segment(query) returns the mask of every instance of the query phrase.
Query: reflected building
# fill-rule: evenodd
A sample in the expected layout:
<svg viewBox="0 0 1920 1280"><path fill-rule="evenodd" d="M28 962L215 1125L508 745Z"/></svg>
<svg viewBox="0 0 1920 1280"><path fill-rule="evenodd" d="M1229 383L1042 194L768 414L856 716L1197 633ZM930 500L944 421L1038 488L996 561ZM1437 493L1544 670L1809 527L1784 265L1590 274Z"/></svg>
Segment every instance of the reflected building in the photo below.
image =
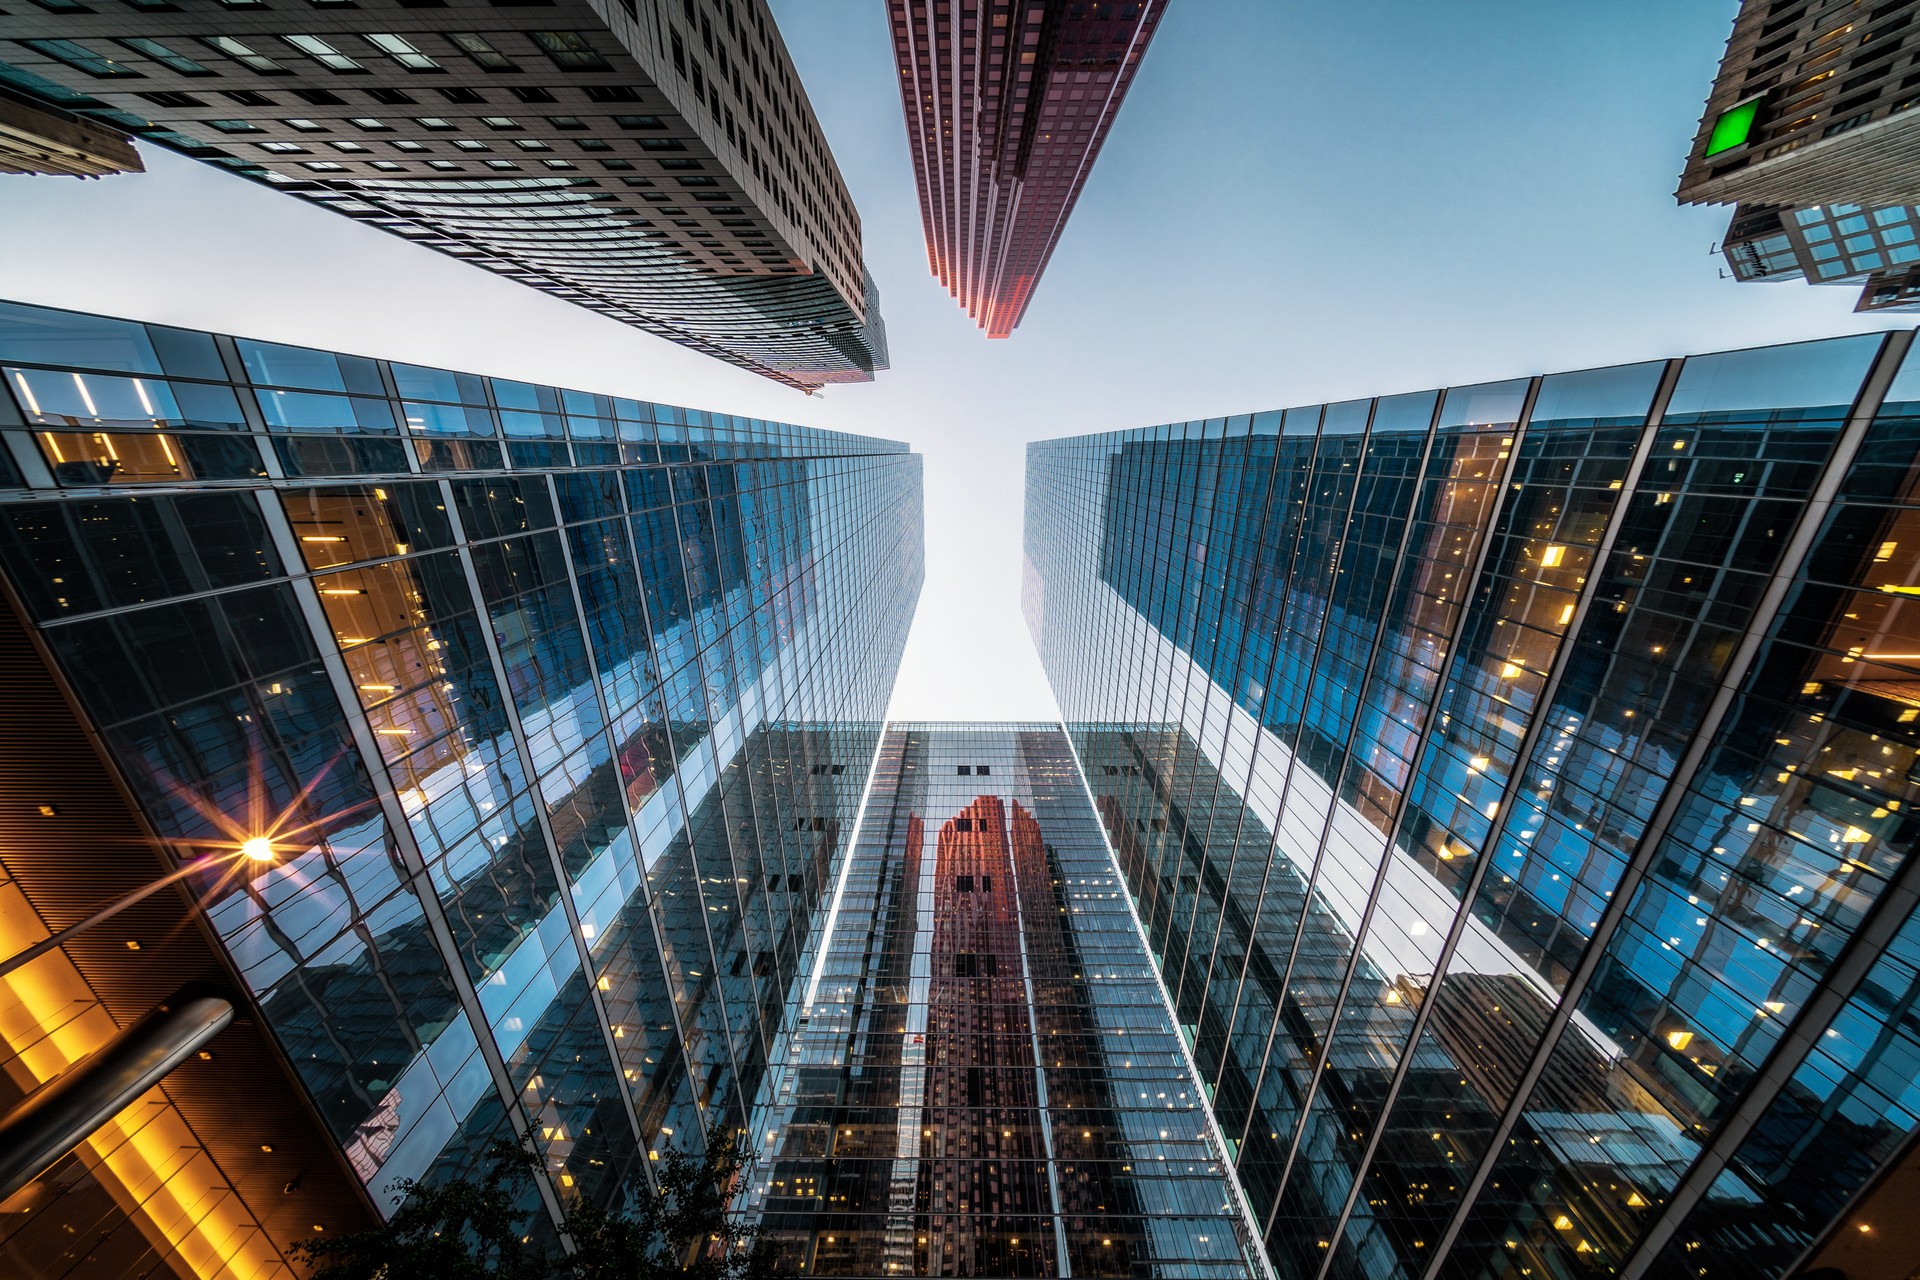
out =
<svg viewBox="0 0 1920 1280"><path fill-rule="evenodd" d="M938 6L888 0L887 7L931 270L990 339L1009 337L1024 315L1166 7L1165 0L1037 0L1022 4L969 0Z"/></svg>
<svg viewBox="0 0 1920 1280"><path fill-rule="evenodd" d="M1261 1273L1218 1134L1207 1116L1066 738L1057 724L892 724L888 725L861 825L822 937L802 1011L754 1124L764 1152L748 1197L784 1274L847 1276L1253 1276Z"/></svg>
<svg viewBox="0 0 1920 1280"><path fill-rule="evenodd" d="M153 836L173 862L264 834L278 860L248 875L196 875L206 929L163 918L140 943L157 971L129 977L120 935L105 928L6 978L8 1073L21 1094L90 1046L49 1057L44 1040L75 991L95 991L105 1029L165 997L172 946L203 939L194 962L240 991L251 1031L248 1083L292 1106L273 1128L193 1109L238 1043L224 1037L151 1094L231 1184L226 1195L178 1206L143 1200L176 1159L138 1145L118 1163L87 1160L93 1220L57 1176L0 1208L0 1267L40 1275L44 1242L78 1226L173 1243L142 1275L281 1276L290 1240L390 1210L395 1180L465 1175L495 1138L533 1133L543 1234L572 1196L614 1206L650 1176L650 1154L720 1123L744 1126L803 978L802 957L853 822L921 579L920 460L897 443L571 390L8 303L0 318L0 559L9 607L8 669L46 685L49 729L9 719L6 747L27 768L37 731L98 739L93 796L49 805L2 852L18 947L96 907L116 875L136 885L157 875ZM103 812L131 833L89 851L88 882L61 885L60 839ZM302 1188L332 1188L325 1223Z"/></svg>
<svg viewBox="0 0 1920 1280"><path fill-rule="evenodd" d="M43 105L71 123L40 127L34 162L138 167L121 134L165 147L796 388L869 380L889 359L876 289L864 265L859 218L765 0L704 4L633 0L611 7L575 0L483 6L386 0L292 6L240 0L200 9L148 1L111 8L61 0L10 13L0 36L0 93ZM55 143L61 156L84 144L108 160L47 160Z"/></svg>
<svg viewBox="0 0 1920 1280"><path fill-rule="evenodd" d="M1275 1274L1282 1277L1785 1276L1864 1223L1853 1207L1900 1169L1920 1116L1913 1093L1920 881L1909 811L1920 796L1920 627L1905 602L1920 593L1914 484L1920 469L1920 370L1903 331L1045 441L1029 446L1025 609L1155 961Z"/></svg>

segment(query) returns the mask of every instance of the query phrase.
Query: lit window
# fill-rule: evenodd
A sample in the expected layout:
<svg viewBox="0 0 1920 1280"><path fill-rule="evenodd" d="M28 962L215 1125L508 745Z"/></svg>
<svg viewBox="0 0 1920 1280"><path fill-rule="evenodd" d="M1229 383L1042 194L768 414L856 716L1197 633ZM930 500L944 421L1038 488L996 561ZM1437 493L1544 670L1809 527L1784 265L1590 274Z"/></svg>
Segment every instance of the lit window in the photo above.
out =
<svg viewBox="0 0 1920 1280"><path fill-rule="evenodd" d="M280 38L299 51L311 57L333 71L360 73L365 71L364 67L324 40L310 35L284 35Z"/></svg>
<svg viewBox="0 0 1920 1280"><path fill-rule="evenodd" d="M372 34L365 37L367 41L409 70L436 71L441 70L438 63L424 54L408 40L396 34Z"/></svg>
<svg viewBox="0 0 1920 1280"><path fill-rule="evenodd" d="M289 70L241 41L227 36L203 37L203 43L254 71L264 74L290 74Z"/></svg>

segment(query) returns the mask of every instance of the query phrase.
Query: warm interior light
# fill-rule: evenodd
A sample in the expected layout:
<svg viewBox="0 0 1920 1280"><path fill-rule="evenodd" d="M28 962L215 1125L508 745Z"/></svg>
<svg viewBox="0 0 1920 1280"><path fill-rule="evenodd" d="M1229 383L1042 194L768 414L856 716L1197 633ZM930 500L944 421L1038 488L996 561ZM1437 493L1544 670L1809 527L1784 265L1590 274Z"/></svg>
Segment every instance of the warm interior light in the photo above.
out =
<svg viewBox="0 0 1920 1280"><path fill-rule="evenodd" d="M1677 1051L1682 1051L1686 1049L1693 1038L1693 1032L1684 1030L1677 1030L1668 1033L1666 1038L1670 1046Z"/></svg>
<svg viewBox="0 0 1920 1280"><path fill-rule="evenodd" d="M253 837L243 842L240 847L241 853L251 860L264 862L274 860L276 856L271 840L265 837Z"/></svg>
<svg viewBox="0 0 1920 1280"><path fill-rule="evenodd" d="M1558 567L1563 563L1566 547L1562 545L1549 545L1543 552L1541 560L1542 567L1549 568Z"/></svg>

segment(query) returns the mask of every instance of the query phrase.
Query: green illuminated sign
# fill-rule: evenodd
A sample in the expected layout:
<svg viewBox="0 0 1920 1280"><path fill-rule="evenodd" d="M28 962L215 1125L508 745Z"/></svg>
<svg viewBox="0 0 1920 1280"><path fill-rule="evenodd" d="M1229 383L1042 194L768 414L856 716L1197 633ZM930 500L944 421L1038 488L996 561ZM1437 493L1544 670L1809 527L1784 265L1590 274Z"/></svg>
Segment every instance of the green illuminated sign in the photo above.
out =
<svg viewBox="0 0 1920 1280"><path fill-rule="evenodd" d="M1750 139L1761 100L1756 98L1735 106L1723 112L1715 122L1704 155L1709 157L1745 144Z"/></svg>

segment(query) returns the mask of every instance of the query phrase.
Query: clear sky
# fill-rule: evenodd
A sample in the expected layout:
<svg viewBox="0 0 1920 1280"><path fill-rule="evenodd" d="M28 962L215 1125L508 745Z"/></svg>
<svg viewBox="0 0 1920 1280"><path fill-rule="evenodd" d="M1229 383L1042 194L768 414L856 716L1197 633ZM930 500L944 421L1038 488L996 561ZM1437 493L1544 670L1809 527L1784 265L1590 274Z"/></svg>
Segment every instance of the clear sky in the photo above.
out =
<svg viewBox="0 0 1920 1280"><path fill-rule="evenodd" d="M928 273L882 0L774 0L774 9L861 214L867 259L880 286L894 367L875 382L809 398L197 163L145 147L149 174L96 181L0 177L0 296L903 438L926 456L928 577L893 708L904 719L1025 718L1054 712L1018 610L1022 476L1026 440L1544 371L1890 327L1900 318L1854 316L1855 288L1734 284L1713 252L1729 210L1677 208L1671 194L1738 4L1735 0L1343 0L1173 0L1023 325L1009 341L986 342Z"/></svg>

